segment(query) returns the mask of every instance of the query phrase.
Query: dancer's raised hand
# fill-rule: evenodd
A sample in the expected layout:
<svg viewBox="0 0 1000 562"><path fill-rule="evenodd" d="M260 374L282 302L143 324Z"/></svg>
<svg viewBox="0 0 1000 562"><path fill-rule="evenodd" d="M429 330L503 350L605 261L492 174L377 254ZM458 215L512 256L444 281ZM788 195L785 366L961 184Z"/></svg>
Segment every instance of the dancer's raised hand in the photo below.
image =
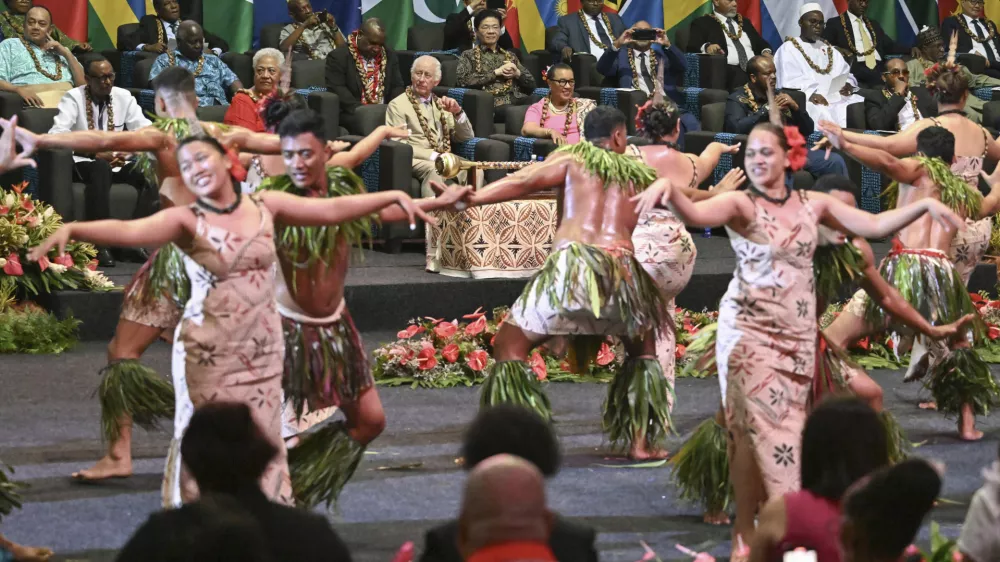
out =
<svg viewBox="0 0 1000 562"><path fill-rule="evenodd" d="M944 204L938 200L926 199L927 208L927 212L933 219L947 230L965 230L965 223L964 219L950 209Z"/></svg>
<svg viewBox="0 0 1000 562"><path fill-rule="evenodd" d="M16 116L9 120L0 118L0 127L4 128L5 134L8 129L13 130L14 137L17 143L21 144L23 150L21 154L30 155L35 151L38 143L38 135L26 129L17 126Z"/></svg>
<svg viewBox="0 0 1000 562"><path fill-rule="evenodd" d="M27 147L20 153L17 152L15 132L17 128L17 117L15 114L11 119L8 125L0 136L0 173L26 166L34 168L38 166L33 159L29 158L30 152Z"/></svg>
<svg viewBox="0 0 1000 562"><path fill-rule="evenodd" d="M948 324L937 326L932 326L931 332L929 336L934 339L942 339L946 338L950 339L956 337L960 332L964 325L972 321L976 315L972 314L968 314L953 322Z"/></svg>
<svg viewBox="0 0 1000 562"><path fill-rule="evenodd" d="M456 211L462 211L470 206L468 200L474 191L471 186L455 185L447 185L433 180L429 182L431 188L437 195L437 199L446 204L446 209Z"/></svg>
<svg viewBox="0 0 1000 562"><path fill-rule="evenodd" d="M650 185L641 193L631 198L630 201L636 204L635 211L637 215L641 215L659 205L666 205L669 200L672 186L669 178L660 178Z"/></svg>
<svg viewBox="0 0 1000 562"><path fill-rule="evenodd" d="M399 190L396 202L403 210L407 214L410 230L416 230L416 218L420 218L426 223L433 225L437 223L436 219L431 216L419 207L406 193Z"/></svg>
<svg viewBox="0 0 1000 562"><path fill-rule="evenodd" d="M991 189L996 189L1000 188L1000 166L996 166L991 174L987 174L984 170L980 172L981 177L983 178Z"/></svg>
<svg viewBox="0 0 1000 562"><path fill-rule="evenodd" d="M715 185L709 189L714 193L723 193L737 190L745 183L746 179L745 172L740 168L733 168Z"/></svg>
<svg viewBox="0 0 1000 562"><path fill-rule="evenodd" d="M29 251L28 258L32 261L37 261L41 258L47 256L50 250L54 247L58 248L58 256L64 255L65 247L71 238L71 225L64 223L58 230Z"/></svg>

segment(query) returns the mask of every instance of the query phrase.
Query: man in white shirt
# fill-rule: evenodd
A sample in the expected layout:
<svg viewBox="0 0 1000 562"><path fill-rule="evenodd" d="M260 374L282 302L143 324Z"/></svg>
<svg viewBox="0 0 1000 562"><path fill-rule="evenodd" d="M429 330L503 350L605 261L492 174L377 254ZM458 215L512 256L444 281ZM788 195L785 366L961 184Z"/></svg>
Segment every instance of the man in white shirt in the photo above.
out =
<svg viewBox="0 0 1000 562"><path fill-rule="evenodd" d="M777 70L777 89L798 89L805 93L807 101L806 110L815 123L823 120L831 121L846 127L847 107L854 103L863 103L863 98L854 94L858 83L850 72L850 67L841 53L821 39L825 24L825 18L820 5L816 3L808 3L800 8L800 38L790 37L774 54L774 63Z"/></svg>
<svg viewBox="0 0 1000 562"><path fill-rule="evenodd" d="M548 50L568 63L574 53L586 53L600 59L606 50L612 47L613 42L625 32L625 25L618 14L603 12L604 0L581 0L581 8L578 12L562 16L558 20L558 29Z"/></svg>
<svg viewBox="0 0 1000 562"><path fill-rule="evenodd" d="M986 69L984 73L995 78L1000 78L1000 35L998 35L996 26L992 21L984 19L984 0L961 0L960 5L962 13L948 17L941 24L941 34L947 43L954 32L958 33L957 53L972 53L984 58L986 63Z"/></svg>
<svg viewBox="0 0 1000 562"><path fill-rule="evenodd" d="M869 19L866 15L869 0L848 0L848 11L827 20L823 36L825 40L838 49L851 65L851 72L863 87L872 88L881 88L886 54L909 54L887 35L877 21Z"/></svg>
<svg viewBox="0 0 1000 562"><path fill-rule="evenodd" d="M87 61L85 72L85 85L70 90L64 94L58 106L58 112L49 133L53 134L87 130L134 131L151 125L133 96L125 89L114 87L115 73L110 63L102 55L92 55ZM127 183L140 191L134 214L135 219L154 212L158 193L121 153L97 153L94 157L74 155L74 178L85 184L85 220L106 219L110 217L110 192L112 183ZM98 259L102 267L114 267L114 260L108 248L99 248ZM132 261L146 261L141 252L122 252L118 254Z"/></svg>
<svg viewBox="0 0 1000 562"><path fill-rule="evenodd" d="M685 47L687 53L698 53L710 55L722 55L726 57L728 66L726 87L729 91L742 86L748 82L746 63L756 55L771 55L772 49L750 22L742 18L737 12L737 0L712 0L713 12L695 19L691 25L688 43Z"/></svg>

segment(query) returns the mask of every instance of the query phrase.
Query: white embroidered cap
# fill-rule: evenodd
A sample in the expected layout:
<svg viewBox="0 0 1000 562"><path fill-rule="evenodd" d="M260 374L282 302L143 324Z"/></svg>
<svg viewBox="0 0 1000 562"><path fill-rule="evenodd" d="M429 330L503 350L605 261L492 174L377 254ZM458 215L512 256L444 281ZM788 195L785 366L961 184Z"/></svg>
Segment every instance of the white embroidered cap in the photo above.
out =
<svg viewBox="0 0 1000 562"><path fill-rule="evenodd" d="M814 11L818 11L822 13L822 8L819 3L813 2L804 4L799 11L799 19L806 14Z"/></svg>

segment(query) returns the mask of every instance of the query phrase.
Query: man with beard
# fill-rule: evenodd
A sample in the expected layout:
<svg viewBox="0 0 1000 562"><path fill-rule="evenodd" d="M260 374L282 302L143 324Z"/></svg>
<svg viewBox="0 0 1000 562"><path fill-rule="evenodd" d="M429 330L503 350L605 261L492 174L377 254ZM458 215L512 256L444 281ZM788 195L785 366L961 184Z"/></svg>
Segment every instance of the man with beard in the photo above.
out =
<svg viewBox="0 0 1000 562"><path fill-rule="evenodd" d="M340 101L340 122L349 132L358 133L360 125L354 113L360 105L385 104L403 92L404 88L400 67L395 52L386 46L385 27L378 18L368 18L359 28L347 37L347 47L333 50L326 58L325 80L327 89L337 95Z"/></svg>
<svg viewBox="0 0 1000 562"><path fill-rule="evenodd" d="M906 63L901 59L891 59L885 63L885 70L883 74L884 86L873 94L865 96L865 110L867 127L876 130L901 131L914 122L924 117L935 117L938 112L937 103L926 90L913 90L909 88L910 72Z"/></svg>
<svg viewBox="0 0 1000 562"><path fill-rule="evenodd" d="M761 36L751 23L738 14L736 0L712 0L713 13L697 18L692 22L689 43L685 46L688 53L699 53L711 55L723 55L727 58L726 89L731 90L745 84L748 79L745 65L756 55L771 55L772 51L771 47Z"/></svg>
<svg viewBox="0 0 1000 562"><path fill-rule="evenodd" d="M941 34L938 29L925 26L921 30L917 37L916 56L905 64L910 73L910 86L923 86L927 83L926 72L934 66L944 60L945 50ZM966 67L962 66L959 71L963 74L968 82L970 90L985 87L993 88L1000 87L1000 79L983 74L974 74ZM964 107L967 117L975 123L981 123L985 101L975 96L969 95ZM996 126L995 122L987 125Z"/></svg>
<svg viewBox="0 0 1000 562"><path fill-rule="evenodd" d="M851 72L864 87L880 88L885 68L886 54L908 54L885 33L877 20L871 20L866 16L869 0L849 0L847 12L826 21L823 38L837 49L851 65Z"/></svg>
<svg viewBox="0 0 1000 562"><path fill-rule="evenodd" d="M163 53L157 57L150 71L150 79L154 80L165 68L177 66L185 68L195 76L195 90L199 106L228 105L227 89L231 96L243 89L243 85L235 74L217 55L204 52L205 39L202 27L194 21L188 20L181 23L177 32L177 50Z"/></svg>

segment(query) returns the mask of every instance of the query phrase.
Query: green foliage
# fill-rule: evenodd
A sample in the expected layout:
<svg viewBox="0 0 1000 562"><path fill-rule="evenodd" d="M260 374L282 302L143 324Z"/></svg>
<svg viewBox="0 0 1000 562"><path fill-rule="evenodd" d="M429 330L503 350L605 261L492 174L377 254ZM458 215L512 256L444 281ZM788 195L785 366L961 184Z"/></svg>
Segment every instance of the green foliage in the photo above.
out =
<svg viewBox="0 0 1000 562"><path fill-rule="evenodd" d="M633 158L603 149L587 141L582 141L576 144L565 145L556 150L554 154L566 153L573 156L582 163L585 169L602 180L606 189L616 185L623 189L631 183L636 192L641 192L656 180L657 176L656 170Z"/></svg>
<svg viewBox="0 0 1000 562"><path fill-rule="evenodd" d="M310 509L322 503L329 509L335 508L340 492L354 473L364 454L365 448L350 437L343 421L337 421L325 425L306 434L297 445L288 451L288 462L293 491L297 507Z"/></svg>
<svg viewBox="0 0 1000 562"><path fill-rule="evenodd" d="M50 313L33 305L27 305L22 307L13 306L0 310L0 353L57 354L72 348L77 343L77 330L80 322L71 316L61 321Z"/></svg>
<svg viewBox="0 0 1000 562"><path fill-rule="evenodd" d="M613 446L620 450L628 451L637 439L644 439L647 446L653 449L662 449L665 445L665 439L671 430L670 402L674 397L674 390L664 375L657 359L631 358L624 363L622 370L611 382L604 405L603 425Z"/></svg>
<svg viewBox="0 0 1000 562"><path fill-rule="evenodd" d="M735 497L730 481L726 429L716 423L713 417L701 423L694 431L692 435L669 461L672 467L671 476L678 488L680 499L690 502L701 503L709 513L720 513L728 509Z"/></svg>
<svg viewBox="0 0 1000 562"><path fill-rule="evenodd" d="M914 156L920 162L939 188L940 200L953 211L964 217L978 218L983 198L982 194L952 172L949 164L938 158L930 158L920 155Z"/></svg>
<svg viewBox="0 0 1000 562"><path fill-rule="evenodd" d="M1000 388L989 367L978 355L977 350L970 348L959 348L951 351L945 359L934 367L926 383L936 401L938 410L945 414L959 414L962 404L971 403L976 415L985 415L1000 402Z"/></svg>
<svg viewBox="0 0 1000 562"><path fill-rule="evenodd" d="M521 405L533 410L547 420L551 419L551 405L532 369L524 361L505 361L496 363L491 373L487 376L482 388L480 399L480 408L486 408L498 404L508 403Z"/></svg>
<svg viewBox="0 0 1000 562"><path fill-rule="evenodd" d="M824 302L832 302L838 297L838 293L843 287L852 285L861 277L865 260L860 250L852 242L848 241L842 244L831 244L819 246L814 253L814 275L817 298Z"/></svg>
<svg viewBox="0 0 1000 562"><path fill-rule="evenodd" d="M14 472L13 468L0 461L0 520L5 516L10 514L13 510L21 507L21 500L17 490L27 487L26 485L15 481L8 477L8 473L12 476Z"/></svg>
<svg viewBox="0 0 1000 562"><path fill-rule="evenodd" d="M102 378L97 393L101 407L102 434L107 443L117 441L121 431L120 420L124 417L130 417L135 424L148 430L157 429L162 420L173 420L175 404L172 384L152 370L142 365L136 360L122 360L110 364L101 371Z"/></svg>

